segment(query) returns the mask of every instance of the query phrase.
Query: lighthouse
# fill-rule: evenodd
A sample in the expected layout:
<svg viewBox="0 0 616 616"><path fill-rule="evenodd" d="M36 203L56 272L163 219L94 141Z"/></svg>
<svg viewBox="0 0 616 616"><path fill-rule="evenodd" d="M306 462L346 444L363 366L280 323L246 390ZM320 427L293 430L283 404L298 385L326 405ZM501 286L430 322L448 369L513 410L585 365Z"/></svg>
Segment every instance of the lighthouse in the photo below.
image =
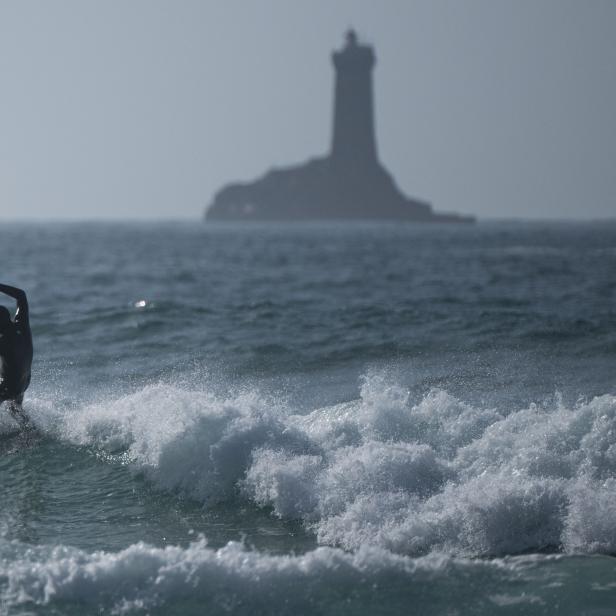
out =
<svg viewBox="0 0 616 616"><path fill-rule="evenodd" d="M377 161L377 152L375 139L372 73L375 62L375 56L371 46L359 44L354 30L349 30L346 35L346 43L342 50L333 52L332 59L335 69L334 107L331 154L332 162L342 167L360 168L374 165Z"/></svg>
<svg viewBox="0 0 616 616"><path fill-rule="evenodd" d="M398 187L391 175L378 159L375 132L372 76L375 63L375 55L372 47L361 42L353 30L348 30L341 49L333 52L331 57L335 71L333 117L331 145L326 155L312 158L302 164L268 170L262 177L249 182L235 182L227 185L217 192L206 212L206 221L282 221L291 222L317 220L343 221L364 220L396 220L414 222L441 222L466 223L474 221L472 217L453 214L434 212L429 203L407 197Z"/></svg>

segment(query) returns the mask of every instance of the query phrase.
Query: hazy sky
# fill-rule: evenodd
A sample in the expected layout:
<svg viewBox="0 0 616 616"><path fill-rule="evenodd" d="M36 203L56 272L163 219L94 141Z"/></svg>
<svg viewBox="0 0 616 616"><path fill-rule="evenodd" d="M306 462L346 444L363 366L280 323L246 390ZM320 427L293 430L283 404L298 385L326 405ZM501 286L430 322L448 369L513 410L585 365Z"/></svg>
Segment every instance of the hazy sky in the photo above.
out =
<svg viewBox="0 0 616 616"><path fill-rule="evenodd" d="M218 188L230 181L254 179L272 166L296 163L327 151L330 143L333 73L329 52L341 45L343 32L351 25L376 48L376 122L380 157L407 194L431 201L437 210L453 210L489 217L616 217L616 2L612 0L383 0L379 1L341 0L199 0L0 0L0 219L63 218L198 218Z"/></svg>

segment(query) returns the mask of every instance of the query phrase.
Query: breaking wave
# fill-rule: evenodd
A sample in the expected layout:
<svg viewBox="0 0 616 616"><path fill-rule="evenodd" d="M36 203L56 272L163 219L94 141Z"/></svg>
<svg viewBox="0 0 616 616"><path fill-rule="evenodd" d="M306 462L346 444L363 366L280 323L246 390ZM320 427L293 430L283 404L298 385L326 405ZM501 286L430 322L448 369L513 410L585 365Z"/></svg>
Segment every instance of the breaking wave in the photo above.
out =
<svg viewBox="0 0 616 616"><path fill-rule="evenodd" d="M495 556L528 552L616 553L616 396L605 395L568 407L558 399L505 414L494 408L476 408L436 388L414 403L405 389L381 374L364 378L359 399L297 415L283 402L249 391L230 398L166 384L151 385L127 396L69 411L52 410L39 402L34 404L33 415L38 426L60 438L95 449L122 460L162 490L187 496L207 506L243 497L283 519L300 519L321 544L353 551L368 546L415 557L436 551L458 557Z"/></svg>
<svg viewBox="0 0 616 616"><path fill-rule="evenodd" d="M494 609L503 605L537 603L545 605L538 588L547 574L541 569L549 557L524 557L487 561L472 561L435 554L419 558L396 555L381 548L365 547L352 554L336 548L322 547L303 555L269 555L247 550L240 544L232 542L217 550L208 547L203 538L184 548L172 546L159 548L142 543L135 544L120 552L86 552L70 547L29 546L0 540L0 596L5 604L17 609L22 605L53 606L65 613L81 613L88 607L94 607L100 612L120 614L138 612L169 614L233 613L238 614L304 614L307 606L321 614L357 613L358 608L371 609L371 613L383 613L382 593L386 591L388 599L387 613L406 611L416 601L426 602L422 613L440 614L453 594L461 608L487 603ZM508 588L512 594L503 593L503 588ZM537 596L528 589L538 589Z"/></svg>

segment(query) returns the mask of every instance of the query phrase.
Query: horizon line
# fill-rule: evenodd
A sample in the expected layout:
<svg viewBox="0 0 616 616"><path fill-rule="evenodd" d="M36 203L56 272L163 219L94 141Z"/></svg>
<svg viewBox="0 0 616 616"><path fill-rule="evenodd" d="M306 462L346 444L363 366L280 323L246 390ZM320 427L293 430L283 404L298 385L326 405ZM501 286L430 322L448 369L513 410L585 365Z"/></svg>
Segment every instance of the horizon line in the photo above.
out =
<svg viewBox="0 0 616 616"><path fill-rule="evenodd" d="M44 217L10 218L0 218L0 224L135 224L144 223L167 224L177 224L201 222L203 227L214 226L237 226L238 222L212 221L206 222L202 216L190 217L129 217L125 218L111 217L98 217L66 217L48 218ZM288 226L296 226L316 224L379 224L402 224L417 226L436 227L449 224L447 222L401 221L382 219L315 219L309 220L288 221L283 220L239 222L241 227L273 225ZM495 216L479 217L473 214L476 223L509 223L513 224L526 223L616 223L616 216L602 216L584 218L578 217L539 217L535 218L506 216L500 217Z"/></svg>

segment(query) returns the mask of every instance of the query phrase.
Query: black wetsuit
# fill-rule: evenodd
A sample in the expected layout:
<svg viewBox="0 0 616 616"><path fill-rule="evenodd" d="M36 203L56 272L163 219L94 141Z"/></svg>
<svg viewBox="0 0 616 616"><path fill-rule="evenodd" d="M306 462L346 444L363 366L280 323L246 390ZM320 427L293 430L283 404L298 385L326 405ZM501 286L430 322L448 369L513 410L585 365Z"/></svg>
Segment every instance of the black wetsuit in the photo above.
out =
<svg viewBox="0 0 616 616"><path fill-rule="evenodd" d="M0 284L0 291L16 299L17 303L17 311L15 317L11 322L9 315L3 319L0 325L0 403L7 401L11 403L11 410L18 411L23 400L23 395L30 383L33 352L32 338L30 329L28 304L26 295L23 290L7 285ZM4 315L7 309L3 308Z"/></svg>

